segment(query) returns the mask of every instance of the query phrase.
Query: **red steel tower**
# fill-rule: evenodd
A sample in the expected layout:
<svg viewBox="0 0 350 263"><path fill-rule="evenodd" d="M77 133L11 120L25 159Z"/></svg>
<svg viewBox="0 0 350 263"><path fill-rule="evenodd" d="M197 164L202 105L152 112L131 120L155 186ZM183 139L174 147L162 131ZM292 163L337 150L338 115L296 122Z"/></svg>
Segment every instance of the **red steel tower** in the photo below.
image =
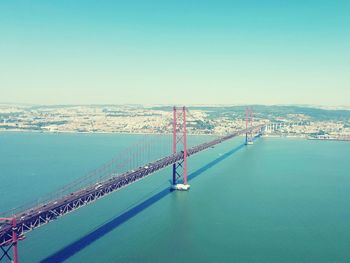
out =
<svg viewBox="0 0 350 263"><path fill-rule="evenodd" d="M251 107L246 107L245 113L246 117L246 134L245 143L246 145L250 145L253 144L253 137L252 133L253 123L253 111ZM249 129L251 130L248 130Z"/></svg>
<svg viewBox="0 0 350 263"><path fill-rule="evenodd" d="M22 239L23 238L19 238L17 234L17 223L16 218L0 218L0 221L5 221L5 223L7 223L11 225L12 229L12 240L8 243L4 244L0 244L0 249L1 247L2 254L0 257L0 261L4 258L8 258L11 262L16 263L18 263L18 248L17 250L18 241ZM12 254L13 258L11 258L10 253L10 249L13 248L13 252ZM7 248L4 248L4 246L7 246Z"/></svg>
<svg viewBox="0 0 350 263"><path fill-rule="evenodd" d="M190 186L187 183L187 145L186 122L186 108L185 106L179 109L174 106L173 109L173 154L177 154L177 151L181 149L181 153L183 154L183 158L179 161L173 164L172 185L173 190L188 190ZM177 182L177 180L182 177L183 179L183 184ZM182 176L181 174L182 171Z"/></svg>

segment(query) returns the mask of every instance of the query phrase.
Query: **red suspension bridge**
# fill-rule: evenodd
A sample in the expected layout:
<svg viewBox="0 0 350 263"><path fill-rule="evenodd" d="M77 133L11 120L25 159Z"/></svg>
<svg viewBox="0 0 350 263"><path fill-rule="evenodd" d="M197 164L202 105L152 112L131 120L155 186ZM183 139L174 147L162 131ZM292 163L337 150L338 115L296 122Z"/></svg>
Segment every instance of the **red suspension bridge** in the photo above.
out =
<svg viewBox="0 0 350 263"><path fill-rule="evenodd" d="M260 135L265 127L265 125L253 125L253 114L251 108L246 109L246 128L204 143L188 148L187 139L186 115L189 113L185 107L179 108L174 107L172 119L172 152L154 161L143 163L137 160L145 160L144 155L150 156L151 148L152 143L157 145L157 140L144 140L125 151L119 156L108 163L85 176L63 187L57 191L34 202L17 208L6 213L0 219L0 261L7 260L18 263L18 255L17 246L19 241L24 239L25 234L56 219L91 203L107 195L142 179L168 166L172 166L172 183L171 190L188 190L190 187L187 182L187 161L188 157L240 135L245 135L247 145L253 143L253 139L256 135Z"/></svg>

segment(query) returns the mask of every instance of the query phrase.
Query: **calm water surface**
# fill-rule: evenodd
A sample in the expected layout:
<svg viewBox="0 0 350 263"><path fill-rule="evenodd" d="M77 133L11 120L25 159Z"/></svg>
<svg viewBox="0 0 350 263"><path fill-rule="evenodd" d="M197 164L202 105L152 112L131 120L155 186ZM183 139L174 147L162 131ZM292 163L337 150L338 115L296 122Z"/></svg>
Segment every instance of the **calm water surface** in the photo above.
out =
<svg viewBox="0 0 350 263"><path fill-rule="evenodd" d="M231 141L192 157L189 160L191 190L187 192L168 192L171 169L166 169L28 234L26 240L19 244L21 262L107 262L304 262L349 262L350 254L350 142L309 141L297 139L267 138L258 139L254 145L247 147L241 146L243 138L237 138ZM135 135L8 133L0 133L0 194L0 212L49 192L77 178L115 156L122 149L139 138ZM203 141L204 137L192 138L192 143Z"/></svg>

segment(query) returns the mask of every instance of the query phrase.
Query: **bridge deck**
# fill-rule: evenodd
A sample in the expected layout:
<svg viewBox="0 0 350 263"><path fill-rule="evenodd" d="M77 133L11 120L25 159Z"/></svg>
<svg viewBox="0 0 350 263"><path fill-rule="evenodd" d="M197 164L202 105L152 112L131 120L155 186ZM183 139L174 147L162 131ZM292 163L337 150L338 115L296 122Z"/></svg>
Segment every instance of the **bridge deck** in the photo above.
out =
<svg viewBox="0 0 350 263"><path fill-rule="evenodd" d="M175 154L162 158L137 169L112 177L109 179L96 184L91 185L83 189L76 191L57 199L23 211L14 215L17 221L17 232L18 236L22 236L26 233L79 208L91 203L111 193L129 185L154 173L183 159L183 151ZM244 133L259 129L263 126L259 125L249 129L245 129L223 137L221 137L212 141L195 146L187 150L187 155L190 156ZM8 245L12 238L12 227L9 225L0 225L0 246Z"/></svg>

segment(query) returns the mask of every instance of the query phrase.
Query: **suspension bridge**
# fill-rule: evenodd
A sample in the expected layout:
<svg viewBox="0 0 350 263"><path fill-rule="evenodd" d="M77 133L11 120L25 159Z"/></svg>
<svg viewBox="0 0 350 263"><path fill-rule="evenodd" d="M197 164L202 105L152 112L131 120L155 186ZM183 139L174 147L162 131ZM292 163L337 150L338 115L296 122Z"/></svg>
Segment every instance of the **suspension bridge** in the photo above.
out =
<svg viewBox="0 0 350 263"><path fill-rule="evenodd" d="M253 138L261 134L268 127L265 124L253 125L253 113L251 108L246 108L246 113L245 128L192 147L188 147L187 140L187 131L186 122L187 114L190 114L186 107L178 108L174 107L172 117L172 134L171 153L155 160L141 164L135 161L138 156L142 156L151 151L150 142L143 142L133 148L133 154L123 154L105 165L95 170L91 173L63 187L57 191L43 198L32 203L21 206L6 213L0 219L0 261L6 260L11 262L18 263L18 241L25 239L25 234L56 219L91 203L114 192L140 180L168 166L172 166L171 182L172 181L171 191L178 190L188 191L190 187L187 181L187 162L189 157L240 135L245 135L245 143L248 145L253 144ZM132 164L126 168L126 163Z"/></svg>

